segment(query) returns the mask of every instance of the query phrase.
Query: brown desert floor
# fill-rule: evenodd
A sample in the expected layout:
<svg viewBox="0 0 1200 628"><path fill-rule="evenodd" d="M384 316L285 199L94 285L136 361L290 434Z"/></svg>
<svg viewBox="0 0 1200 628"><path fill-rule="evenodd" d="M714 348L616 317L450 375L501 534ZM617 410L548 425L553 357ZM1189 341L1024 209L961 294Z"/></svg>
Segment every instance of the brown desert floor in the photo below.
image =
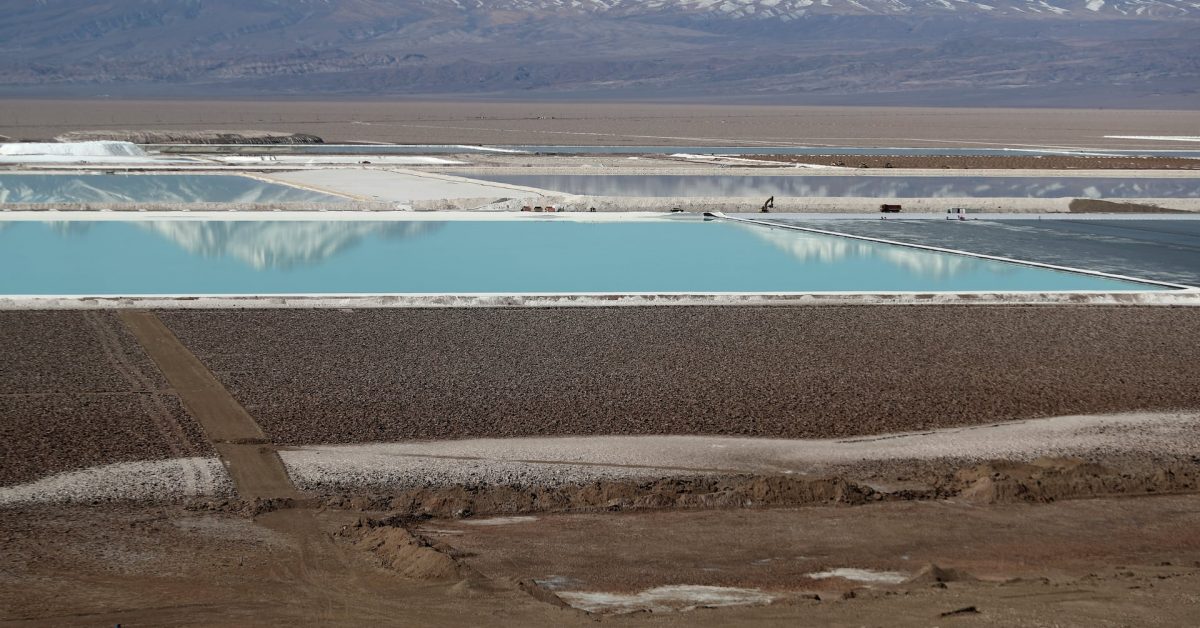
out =
<svg viewBox="0 0 1200 628"><path fill-rule="evenodd" d="M1142 452L1109 468L1077 461L996 462L963 469L867 468L869 474L913 488L867 489L837 478L784 476L583 485L556 513L489 523L461 507L464 495L511 494L491 511L520 514L521 500L539 487L446 487L414 513L401 495L243 502L197 500L180 504L15 505L0 509L0 625L478 625L498 622L534 626L590 625L597 619L628 625L925 625L948 622L988 625L1188 625L1194 618L1200 575L1196 459L1155 461L1154 452ZM921 379L943 382L950 371L975 364L953 390L972 413L987 407L962 396L963 382L999 381L979 393L1005 409L1091 403L1121 406L1194 405L1197 314L1186 308L1004 307L819 307L811 308L595 308L583 310L165 311L160 316L233 391L275 439L328 435L360 439L364 432L495 430L488 407L527 397L532 405L505 408L536 425L552 410L567 418L555 430L649 429L669 408L663 393L689 402L664 422L673 427L708 409L697 429L741 416L737 429L785 426L805 408L794 395L843 379L860 384L871 374L881 395L855 399L854 412L893 418L852 429L879 430L923 422L914 412L952 404ZM21 312L0 319L17 337L4 340L22 370L2 373L5 390L117 387L135 364L147 391L166 385L110 314ZM609 594L666 585L722 585L760 588L777 598L773 605L608 617L588 616L555 603L570 590ZM928 563L943 568L904 584L861 584L844 578L812 579L812 571L851 568L916 573ZM802 428L837 432L843 426L821 421L850 389L834 388ZM755 384L754 392L784 398L787 415L770 415L736 391ZM414 414L459 405L464 412L400 427L397 407ZM732 405L693 395L674 380L733 396ZM69 353L96 344L86 325L110 352L72 363ZM651 408L622 425L612 412L631 412L635 402ZM929 421L972 421L944 410ZM1025 390L1039 376L1054 385ZM805 505L788 508L749 507L772 503Z"/></svg>
<svg viewBox="0 0 1200 628"><path fill-rule="evenodd" d="M1040 505L973 506L942 502L786 509L563 515L498 526L472 526L460 521L426 521L420 528L470 572L466 578L434 581L403 577L370 551L357 551L336 531L354 523L359 513L326 511L317 515L318 526L337 540L334 549L312 555L275 527L271 512L252 521L235 515L157 506L41 507L5 511L0 526L6 549L0 561L0 624L18 626L85 625L402 625L449 626L500 623L533 626L593 625L596 620L638 626L743 625L797 626L930 625L1048 626L1193 625L1200 575L1197 497L1192 495L1074 501ZM771 606L591 618L553 605L552 596L527 594L518 583L533 578L559 590L622 592L651 586L707 583L760 588L781 598ZM931 563L954 572L908 584L887 585L807 578L813 569L880 568L912 573ZM972 607L957 617L940 615Z"/></svg>
<svg viewBox="0 0 1200 628"><path fill-rule="evenodd" d="M0 356L0 439L0 485L20 483L55 472L114 462L210 454L213 450L152 363L112 312L0 312Z"/></svg>
<svg viewBox="0 0 1200 628"><path fill-rule="evenodd" d="M1017 578L1078 578L1088 575L1098 564L1154 566L1169 562L1200 575L1200 497L1188 495L1160 498L1115 498L1065 501L1052 504L1014 504L1004 508L951 501L890 503L852 507L817 506L800 509L669 511L620 514L566 514L512 519L512 524L481 525L489 520L433 521L423 524L429 537L447 543L466 556L465 562L487 575L544 580L554 575L573 584L551 586L597 591L634 592L671 582L713 586L756 587L766 590L793 591L808 580L806 575L844 567L913 575L928 563L994 582Z"/></svg>
<svg viewBox="0 0 1200 628"><path fill-rule="evenodd" d="M733 106L721 105L588 103L388 102L211 101L27 100L0 100L0 133L19 139L49 138L67 131L105 129L166 129L179 130L248 129L312 133L330 142L361 141L458 144L463 143L571 145L664 145L668 146L761 145L967 147L1073 147L1195 149L1195 142L1105 138L1111 135L1152 136L1190 136L1200 127L1200 112L1078 109L957 109L953 108Z"/></svg>
<svg viewBox="0 0 1200 628"><path fill-rule="evenodd" d="M849 167L886 168L1009 169L1055 169L1101 170L1118 169L1179 170L1200 169L1200 159L1157 157L1077 157L1055 156L893 156L831 155L748 155L743 158L762 161L844 166Z"/></svg>
<svg viewBox="0 0 1200 628"><path fill-rule="evenodd" d="M162 311L158 316L221 381L277 444L300 444L541 435L638 434L713 434L803 438L847 436L979 424L1019 418L1200 407L1200 345L1190 340L1200 335L1200 309L1159 307L828 306L764 308L740 307L370 310Z"/></svg>

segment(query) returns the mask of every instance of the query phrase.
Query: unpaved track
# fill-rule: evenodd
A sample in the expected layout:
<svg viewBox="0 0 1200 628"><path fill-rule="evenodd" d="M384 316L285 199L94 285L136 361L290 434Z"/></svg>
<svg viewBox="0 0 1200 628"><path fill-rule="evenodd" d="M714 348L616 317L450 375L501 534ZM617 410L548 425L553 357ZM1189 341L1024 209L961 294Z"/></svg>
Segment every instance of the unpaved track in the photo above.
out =
<svg viewBox="0 0 1200 628"><path fill-rule="evenodd" d="M152 313L140 311L122 311L120 319L136 337L176 391L187 409L201 425L209 440L213 443L229 472L239 494L243 499L294 498L299 496L274 448L267 445L265 435L254 420L203 365L178 340Z"/></svg>
<svg viewBox="0 0 1200 628"><path fill-rule="evenodd" d="M242 499L298 498L300 494L292 483L277 453L252 417L152 313L141 311L123 311L119 316L157 365L216 448ZM291 560L280 560L272 570L271 577L287 584L295 591L303 590L312 601L310 618L324 624L345 622L350 614L350 599L363 590L360 575L351 567L349 558L322 529L314 514L310 510L286 508L256 517L256 523L290 537L296 550Z"/></svg>

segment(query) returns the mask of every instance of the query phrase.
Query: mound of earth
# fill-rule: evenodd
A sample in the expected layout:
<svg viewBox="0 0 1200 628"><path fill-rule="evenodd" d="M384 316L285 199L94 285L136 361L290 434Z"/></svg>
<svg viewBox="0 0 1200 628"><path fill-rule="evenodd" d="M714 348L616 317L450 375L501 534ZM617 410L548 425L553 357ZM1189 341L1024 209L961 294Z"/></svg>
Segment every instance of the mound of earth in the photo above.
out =
<svg viewBox="0 0 1200 628"><path fill-rule="evenodd" d="M325 505L340 509L363 510L388 510L400 516L467 517L475 515L544 512L611 511L659 509L694 509L813 505L832 503L854 505L883 498L871 489L839 478L804 478L768 475L736 475L719 477L672 477L651 481L615 480L560 486L479 485L475 486L459 485L402 491L389 495L365 496L342 495L328 497Z"/></svg>
<svg viewBox="0 0 1200 628"><path fill-rule="evenodd" d="M1194 470L1184 469L1162 468L1151 474L1133 474L1116 472L1100 465L1077 459L1040 458L1029 463L1009 461L993 461L960 470L954 476L960 498L980 503L1047 502L1084 496L1094 497L1107 495L1165 493L1195 490L1198 479Z"/></svg>
<svg viewBox="0 0 1200 628"><path fill-rule="evenodd" d="M907 580L905 582L909 584L928 584L932 585L941 583L960 582L972 582L977 580L974 576L960 570L941 567L932 563L928 563Z"/></svg>
<svg viewBox="0 0 1200 628"><path fill-rule="evenodd" d="M1190 213L1185 210L1180 210L1165 208L1154 205L1125 202L1118 202L1095 199L1086 199L1078 198L1072 200L1069 205L1069 211L1076 213Z"/></svg>
<svg viewBox="0 0 1200 628"><path fill-rule="evenodd" d="M325 141L320 137L310 134L247 130L234 131L226 130L186 131L154 130L92 130L70 132L55 136L58 142L71 142L105 140L133 142L139 144L241 144L260 145L321 144Z"/></svg>
<svg viewBox="0 0 1200 628"><path fill-rule="evenodd" d="M358 549L373 554L383 566L409 578L434 581L453 581L462 580L472 575L474 571L460 563L448 552L449 548L439 548L424 538L416 535L403 526L400 520L394 517L385 520L361 519L353 525L343 528L337 535Z"/></svg>

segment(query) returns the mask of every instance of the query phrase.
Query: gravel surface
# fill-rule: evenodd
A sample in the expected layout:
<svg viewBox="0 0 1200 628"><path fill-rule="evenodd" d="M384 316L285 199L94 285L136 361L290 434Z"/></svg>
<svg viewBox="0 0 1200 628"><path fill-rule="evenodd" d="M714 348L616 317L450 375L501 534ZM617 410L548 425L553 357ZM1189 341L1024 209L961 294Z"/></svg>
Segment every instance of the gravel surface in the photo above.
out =
<svg viewBox="0 0 1200 628"><path fill-rule="evenodd" d="M202 434L148 358L111 312L9 312L0 312L0 426L0 486L25 482L51 473L115 462L212 454Z"/></svg>
<svg viewBox="0 0 1200 628"><path fill-rule="evenodd" d="M302 488L312 490L349 490L366 487L408 488L459 484L471 486L494 484L537 486L585 483L610 479L656 478L679 473L713 472L717 473L802 474L826 472L832 464L843 468L871 462L954 459L960 464L989 459L1030 460L1045 456L1098 458L1143 453L1159 456L1187 456L1200 450L1200 413L1135 413L1101 416L1072 416L981 426L838 440L794 440L691 436L610 436L472 440L307 447L280 453L290 475Z"/></svg>
<svg viewBox="0 0 1200 628"><path fill-rule="evenodd" d="M1200 309L1159 307L968 307L909 306L756 308L730 307L538 309L161 311L159 316L236 397L276 443L302 444L524 436L673 434L827 438L983 424L1032 417L1200 407L1200 344L1190 341L1200 333Z"/></svg>
<svg viewBox="0 0 1200 628"><path fill-rule="evenodd" d="M117 463L57 474L24 484L0 487L0 507L32 503L54 503L126 500L154 501L203 496L231 496L235 492L226 471L218 459L192 457L167 460Z"/></svg>

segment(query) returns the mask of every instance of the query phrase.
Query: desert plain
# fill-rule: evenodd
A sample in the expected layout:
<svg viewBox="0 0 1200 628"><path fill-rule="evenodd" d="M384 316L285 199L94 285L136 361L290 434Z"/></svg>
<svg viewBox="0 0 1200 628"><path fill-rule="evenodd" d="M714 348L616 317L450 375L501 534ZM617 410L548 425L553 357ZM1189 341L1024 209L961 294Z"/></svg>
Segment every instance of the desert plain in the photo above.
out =
<svg viewBox="0 0 1200 628"><path fill-rule="evenodd" d="M1200 606L1200 315L1195 305L1088 299L1012 303L953 302L557 306L552 302L463 307L360 307L352 303L239 309L122 302L0 310L0 625L594 625L913 625L1061 626L1194 625ZM768 145L1188 149L1196 112L878 109L483 103L261 103L2 101L0 134L25 140L102 127L178 129L249 128L314 133L332 141L475 144ZM628 159L533 156L480 158L479 169L569 171L595 162L634 170ZM1039 169L1049 162L930 159L892 164L899 169ZM1165 160L1117 164L1170 178L1192 162ZM650 167L709 173L720 166L662 157ZM1171 241L1171 264L1186 266L1189 231ZM282 166L254 173L265 178L314 177ZM371 178L362 167L341 172L342 185ZM1093 168L1071 156L1050 168Z"/></svg>

